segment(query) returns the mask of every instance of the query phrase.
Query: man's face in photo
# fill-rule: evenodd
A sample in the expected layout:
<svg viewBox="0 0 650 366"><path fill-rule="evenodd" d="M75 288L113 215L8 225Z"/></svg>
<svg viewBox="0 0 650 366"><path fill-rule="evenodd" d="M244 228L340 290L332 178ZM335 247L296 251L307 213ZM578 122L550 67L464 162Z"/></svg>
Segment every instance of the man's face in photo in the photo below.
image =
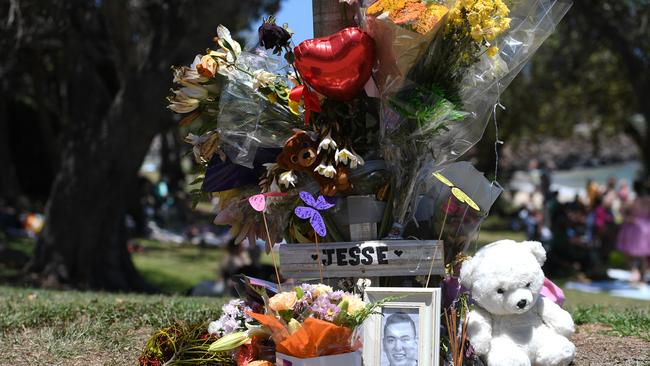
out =
<svg viewBox="0 0 650 366"><path fill-rule="evenodd" d="M390 365L393 366L412 366L417 364L417 340L414 327L410 322L397 322L388 325L385 329L383 341L383 346Z"/></svg>

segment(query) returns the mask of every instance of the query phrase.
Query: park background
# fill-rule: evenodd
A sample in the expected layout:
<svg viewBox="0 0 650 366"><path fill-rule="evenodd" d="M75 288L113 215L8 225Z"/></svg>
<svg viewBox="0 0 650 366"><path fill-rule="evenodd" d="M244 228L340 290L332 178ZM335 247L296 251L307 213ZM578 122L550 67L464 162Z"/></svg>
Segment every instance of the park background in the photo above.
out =
<svg viewBox="0 0 650 366"><path fill-rule="evenodd" d="M227 25L244 44L255 45L261 17L275 14L280 25L286 21L295 32L294 43L313 37L312 5L310 0L185 1L175 0L110 1L9 0L0 5L0 44L4 51L0 63L0 353L0 364L133 364L153 330L177 322L203 321L216 318L222 303L231 295L227 279L236 270L263 275L270 262L263 254L260 260L231 244L227 229L213 225L212 204L203 201L193 210L189 193L194 172L177 118L166 107L172 76L170 66L189 64L197 51L210 47L218 24ZM642 300L649 290L636 284L631 299L604 292L592 294L571 289L609 278L607 269L629 270L629 264L615 248L615 232L625 210L612 211L611 223L604 237L590 236L588 218L594 208L587 192L596 187L602 198L614 191L621 206L620 191L639 182L647 187L650 164L650 43L649 32L650 4L646 1L577 1L552 35L499 100L504 105L475 148L463 157L507 189L484 224L473 249L500 238L544 240L547 244L569 246L576 255L553 264L552 278L565 289L568 307L578 324L579 365L598 360L647 363L650 344L650 301ZM570 225L558 228L548 214L549 203L562 207ZM558 241L568 228L576 232L576 240Z"/></svg>

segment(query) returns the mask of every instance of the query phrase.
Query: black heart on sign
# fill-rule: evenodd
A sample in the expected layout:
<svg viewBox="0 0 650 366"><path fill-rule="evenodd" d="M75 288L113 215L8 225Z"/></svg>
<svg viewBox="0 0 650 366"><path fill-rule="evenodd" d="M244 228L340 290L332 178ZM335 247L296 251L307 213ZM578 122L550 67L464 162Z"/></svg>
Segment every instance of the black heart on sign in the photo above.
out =
<svg viewBox="0 0 650 366"><path fill-rule="evenodd" d="M403 253L403 251L401 250L394 250L394 254L398 256L398 257L402 257L401 256Z"/></svg>
<svg viewBox="0 0 650 366"><path fill-rule="evenodd" d="M311 257L313 260L317 260L318 259L318 255L316 254L312 254Z"/></svg>

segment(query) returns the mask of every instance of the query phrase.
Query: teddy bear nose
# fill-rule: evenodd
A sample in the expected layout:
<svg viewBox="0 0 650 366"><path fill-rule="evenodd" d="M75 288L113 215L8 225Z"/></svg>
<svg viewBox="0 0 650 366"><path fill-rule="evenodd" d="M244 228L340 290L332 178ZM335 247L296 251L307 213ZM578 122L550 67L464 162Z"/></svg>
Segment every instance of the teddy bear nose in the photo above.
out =
<svg viewBox="0 0 650 366"><path fill-rule="evenodd" d="M521 309L522 309L526 306L527 302L528 301L521 299L523 300L521 300L517 303L517 307Z"/></svg>
<svg viewBox="0 0 650 366"><path fill-rule="evenodd" d="M305 152L304 151L303 158L304 159L308 159L312 156L311 155L309 151Z"/></svg>

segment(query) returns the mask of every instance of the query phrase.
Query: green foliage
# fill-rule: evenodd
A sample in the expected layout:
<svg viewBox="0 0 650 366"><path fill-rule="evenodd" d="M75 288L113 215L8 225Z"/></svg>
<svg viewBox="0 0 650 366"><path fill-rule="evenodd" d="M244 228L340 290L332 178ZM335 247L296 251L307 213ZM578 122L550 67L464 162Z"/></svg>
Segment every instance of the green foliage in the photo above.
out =
<svg viewBox="0 0 650 366"><path fill-rule="evenodd" d="M650 342L650 311L646 310L629 308L621 311L599 305L593 305L589 306L580 306L572 310L572 315L576 324L599 323L612 327L610 333L619 336L636 336Z"/></svg>

